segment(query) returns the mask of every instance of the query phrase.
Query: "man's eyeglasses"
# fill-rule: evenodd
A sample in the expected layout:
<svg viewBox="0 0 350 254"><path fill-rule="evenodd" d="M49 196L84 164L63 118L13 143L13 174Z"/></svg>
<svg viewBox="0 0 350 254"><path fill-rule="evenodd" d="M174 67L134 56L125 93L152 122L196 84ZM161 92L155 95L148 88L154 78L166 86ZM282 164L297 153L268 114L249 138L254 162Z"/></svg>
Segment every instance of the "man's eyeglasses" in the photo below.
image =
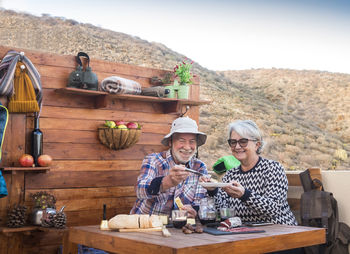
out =
<svg viewBox="0 0 350 254"><path fill-rule="evenodd" d="M249 141L258 141L255 139L251 139L243 138L238 140L234 139L231 139L227 140L228 143L230 147L236 147L237 143L242 147L246 147L247 146Z"/></svg>

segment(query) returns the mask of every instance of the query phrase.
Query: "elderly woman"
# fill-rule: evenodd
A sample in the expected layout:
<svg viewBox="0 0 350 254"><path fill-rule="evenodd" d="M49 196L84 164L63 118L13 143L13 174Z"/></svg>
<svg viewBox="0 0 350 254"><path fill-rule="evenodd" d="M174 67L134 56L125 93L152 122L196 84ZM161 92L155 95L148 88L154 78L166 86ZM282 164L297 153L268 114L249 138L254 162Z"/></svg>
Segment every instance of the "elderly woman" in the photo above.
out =
<svg viewBox="0 0 350 254"><path fill-rule="evenodd" d="M297 225L296 220L287 202L288 181L283 166L278 162L264 158L259 156L262 150L264 143L260 130L254 122L250 120L239 120L229 125L228 143L232 151L232 155L240 161L241 165L228 171L223 178L221 182L228 182L233 184L229 186L219 189L215 196L215 202L217 209L226 207L235 209L235 215L241 218L242 222L254 221L271 222L275 224L280 224Z"/></svg>

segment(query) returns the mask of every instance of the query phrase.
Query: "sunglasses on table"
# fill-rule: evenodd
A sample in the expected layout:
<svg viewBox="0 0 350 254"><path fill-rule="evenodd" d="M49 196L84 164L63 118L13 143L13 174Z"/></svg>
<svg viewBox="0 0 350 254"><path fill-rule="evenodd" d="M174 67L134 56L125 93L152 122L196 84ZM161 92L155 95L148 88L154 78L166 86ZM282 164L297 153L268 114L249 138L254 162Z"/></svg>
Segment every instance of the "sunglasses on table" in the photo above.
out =
<svg viewBox="0 0 350 254"><path fill-rule="evenodd" d="M255 139L251 139L243 138L238 140L234 139L228 139L227 141L230 147L236 147L237 143L242 147L246 147L247 146L249 141L259 141Z"/></svg>

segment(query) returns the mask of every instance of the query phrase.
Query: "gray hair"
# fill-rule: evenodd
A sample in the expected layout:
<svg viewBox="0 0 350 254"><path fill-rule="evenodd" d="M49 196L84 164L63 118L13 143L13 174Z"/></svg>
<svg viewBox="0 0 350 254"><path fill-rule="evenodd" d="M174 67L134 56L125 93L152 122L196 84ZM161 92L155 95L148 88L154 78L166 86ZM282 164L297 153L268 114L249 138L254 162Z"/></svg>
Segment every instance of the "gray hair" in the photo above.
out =
<svg viewBox="0 0 350 254"><path fill-rule="evenodd" d="M228 139L230 139L232 131L236 132L239 135L243 138L253 139L258 141L260 142L260 146L257 150L257 154L261 153L265 143L263 140L262 134L259 129L257 125L251 120L238 120L234 122L229 124Z"/></svg>

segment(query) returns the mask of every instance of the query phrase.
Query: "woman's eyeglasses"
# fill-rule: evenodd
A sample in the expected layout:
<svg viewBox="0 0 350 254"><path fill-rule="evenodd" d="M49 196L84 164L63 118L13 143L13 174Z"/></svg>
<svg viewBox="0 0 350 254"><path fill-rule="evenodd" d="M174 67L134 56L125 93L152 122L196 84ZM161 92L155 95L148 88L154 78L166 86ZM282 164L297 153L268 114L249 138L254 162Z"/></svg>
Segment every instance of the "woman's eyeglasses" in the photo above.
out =
<svg viewBox="0 0 350 254"><path fill-rule="evenodd" d="M247 146L249 141L258 141L255 139L251 139L243 138L238 140L234 139L231 139L227 140L227 141L230 147L234 148L235 146L236 148L237 142L241 147L245 147Z"/></svg>

